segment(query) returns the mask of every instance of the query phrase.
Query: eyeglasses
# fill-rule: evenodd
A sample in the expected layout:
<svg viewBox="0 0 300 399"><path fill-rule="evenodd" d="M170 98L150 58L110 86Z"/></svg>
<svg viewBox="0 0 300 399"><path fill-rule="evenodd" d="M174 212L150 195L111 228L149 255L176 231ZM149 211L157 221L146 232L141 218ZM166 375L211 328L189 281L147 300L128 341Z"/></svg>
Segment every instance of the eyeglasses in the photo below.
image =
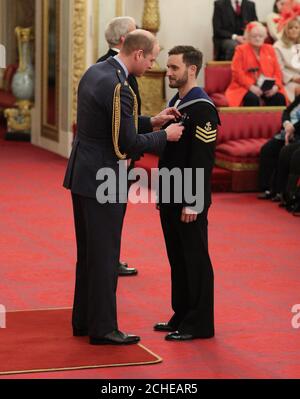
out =
<svg viewBox="0 0 300 399"><path fill-rule="evenodd" d="M259 39L257 38L261 39L264 39L265 37L265 35L261 34L251 34L248 36L252 39Z"/></svg>

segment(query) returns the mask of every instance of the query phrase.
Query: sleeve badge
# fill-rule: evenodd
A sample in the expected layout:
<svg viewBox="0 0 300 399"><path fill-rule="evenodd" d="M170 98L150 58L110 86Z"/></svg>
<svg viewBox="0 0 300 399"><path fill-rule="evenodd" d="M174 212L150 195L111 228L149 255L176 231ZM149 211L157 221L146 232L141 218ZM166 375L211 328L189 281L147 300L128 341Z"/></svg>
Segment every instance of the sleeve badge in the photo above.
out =
<svg viewBox="0 0 300 399"><path fill-rule="evenodd" d="M213 130L211 122L206 122L204 128L197 125L196 128L195 137L205 143L215 142L216 138L217 129Z"/></svg>

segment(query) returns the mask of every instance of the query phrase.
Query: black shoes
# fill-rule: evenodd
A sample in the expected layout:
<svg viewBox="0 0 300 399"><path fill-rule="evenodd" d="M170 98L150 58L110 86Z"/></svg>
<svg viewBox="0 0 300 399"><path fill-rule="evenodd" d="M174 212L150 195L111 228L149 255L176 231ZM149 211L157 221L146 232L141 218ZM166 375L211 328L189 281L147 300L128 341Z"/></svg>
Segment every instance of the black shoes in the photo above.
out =
<svg viewBox="0 0 300 399"><path fill-rule="evenodd" d="M182 341L191 340L195 337L191 334L182 334L177 331L170 333L166 335L165 340L170 341Z"/></svg>
<svg viewBox="0 0 300 399"><path fill-rule="evenodd" d="M271 201L276 202L280 202L282 201L282 197L281 194L277 193L276 195L271 198Z"/></svg>
<svg viewBox="0 0 300 399"><path fill-rule="evenodd" d="M269 200L269 199L273 202L280 202L282 199L282 197L280 193L275 193L267 190L263 192L258 194L257 197L258 199L262 199Z"/></svg>
<svg viewBox="0 0 300 399"><path fill-rule="evenodd" d="M137 269L133 268L129 268L127 263L119 261L118 270L118 275L122 276L126 276L135 275L138 273Z"/></svg>
<svg viewBox="0 0 300 399"><path fill-rule="evenodd" d="M267 190L257 195L257 198L260 199L271 199L274 195L273 193Z"/></svg>
<svg viewBox="0 0 300 399"><path fill-rule="evenodd" d="M176 328L173 328L169 323L161 322L162 323L158 323L154 325L154 329L155 331L168 332L172 332L176 330Z"/></svg>
<svg viewBox="0 0 300 399"><path fill-rule="evenodd" d="M177 331L176 331L166 335L165 340L170 341L184 341L202 338L203 339L211 338L215 335L201 336L195 336L191 334L183 333L181 333Z"/></svg>
<svg viewBox="0 0 300 399"><path fill-rule="evenodd" d="M135 344L139 342L140 341L140 337L135 335L129 335L122 332L118 330L115 330L111 332L102 337L90 337L90 344L93 345L104 345L108 344L115 345L122 345Z"/></svg>

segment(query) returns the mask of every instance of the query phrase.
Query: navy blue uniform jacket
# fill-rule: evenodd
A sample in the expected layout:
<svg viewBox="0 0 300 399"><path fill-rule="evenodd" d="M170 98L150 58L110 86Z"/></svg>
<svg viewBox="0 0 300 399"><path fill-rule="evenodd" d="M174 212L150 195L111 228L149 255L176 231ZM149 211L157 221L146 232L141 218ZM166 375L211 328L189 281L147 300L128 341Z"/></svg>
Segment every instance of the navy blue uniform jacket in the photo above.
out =
<svg viewBox="0 0 300 399"><path fill-rule="evenodd" d="M91 66L84 74L79 84L78 93L77 126L77 131L64 180L64 187L79 195L96 199L96 191L99 183L96 179L97 171L101 168L108 167L114 169L118 177L118 159L113 148L112 131L113 96L116 85L121 82L121 119L119 145L121 152L127 154L127 158L137 159L145 152L154 153L160 155L165 146L167 137L165 131L153 132L149 117L139 117L138 132L136 132L133 113L133 97L126 82L125 72L114 58L110 58L105 61ZM119 189L116 185L116 194Z"/></svg>

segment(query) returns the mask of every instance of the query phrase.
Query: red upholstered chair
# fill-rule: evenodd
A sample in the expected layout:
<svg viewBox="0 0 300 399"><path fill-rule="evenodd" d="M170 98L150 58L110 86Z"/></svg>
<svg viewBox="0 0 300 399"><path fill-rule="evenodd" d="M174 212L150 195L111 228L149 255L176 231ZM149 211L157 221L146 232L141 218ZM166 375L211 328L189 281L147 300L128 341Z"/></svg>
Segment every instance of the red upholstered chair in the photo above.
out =
<svg viewBox="0 0 300 399"><path fill-rule="evenodd" d="M3 79L2 88L0 88L0 109L15 107L16 98L15 97L12 93L11 88L12 80L15 73L19 65L15 64L11 64L6 67L6 68L3 75Z"/></svg>
<svg viewBox="0 0 300 399"><path fill-rule="evenodd" d="M257 191L258 187L257 177L259 162L259 155L262 145L277 132L280 130L282 113L284 107L249 107L229 108L220 108L220 116L222 124L219 129L216 148L216 165L231 172L231 177L232 191Z"/></svg>
<svg viewBox="0 0 300 399"><path fill-rule="evenodd" d="M205 90L214 102L217 107L224 107L228 106L228 102L226 98L224 93L231 81L231 61L212 61L207 63L205 69L204 73L205 85Z"/></svg>

